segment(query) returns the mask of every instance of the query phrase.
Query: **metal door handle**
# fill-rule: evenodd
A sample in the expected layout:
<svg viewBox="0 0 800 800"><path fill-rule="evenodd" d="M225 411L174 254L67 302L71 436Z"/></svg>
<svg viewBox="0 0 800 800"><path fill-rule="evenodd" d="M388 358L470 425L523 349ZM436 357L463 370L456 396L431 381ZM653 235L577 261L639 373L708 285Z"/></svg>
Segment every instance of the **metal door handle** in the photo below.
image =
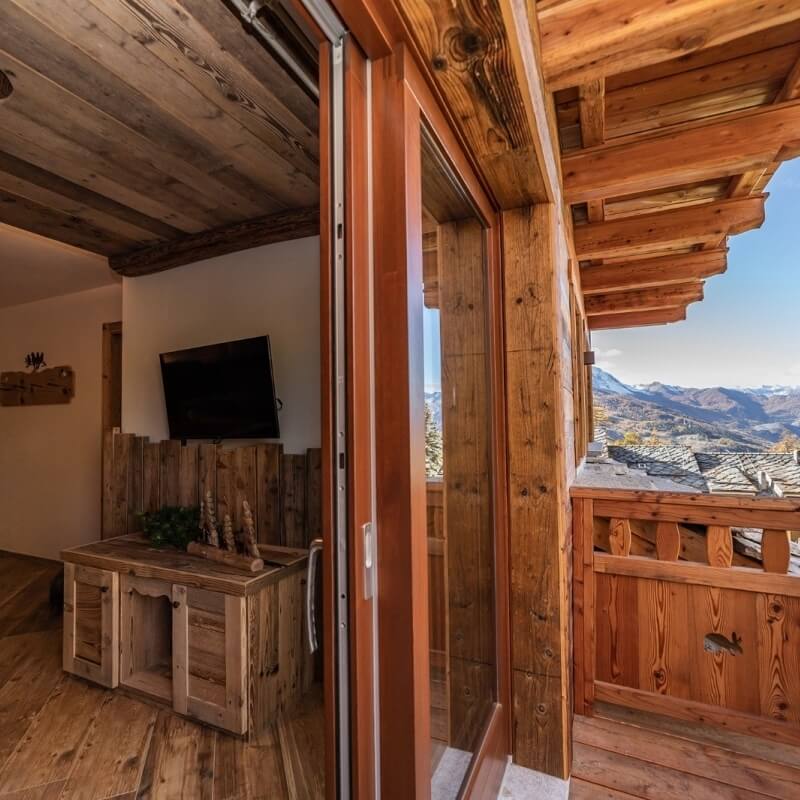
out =
<svg viewBox="0 0 800 800"><path fill-rule="evenodd" d="M321 553L323 548L323 541L320 537L312 541L310 546L308 560L306 586L306 615L308 642L310 653L314 653L318 648L318 642L316 626L316 577L318 557Z"/></svg>

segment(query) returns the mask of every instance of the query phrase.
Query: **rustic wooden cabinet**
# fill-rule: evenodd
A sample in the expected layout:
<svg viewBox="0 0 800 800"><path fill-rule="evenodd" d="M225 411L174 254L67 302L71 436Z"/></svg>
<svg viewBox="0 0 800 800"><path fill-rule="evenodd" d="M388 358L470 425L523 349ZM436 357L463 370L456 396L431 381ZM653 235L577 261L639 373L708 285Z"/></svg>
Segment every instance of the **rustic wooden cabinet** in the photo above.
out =
<svg viewBox="0 0 800 800"><path fill-rule="evenodd" d="M107 687L114 688L118 685L119 665L119 575L113 571L66 563L64 577L63 664L65 670Z"/></svg>
<svg viewBox="0 0 800 800"><path fill-rule="evenodd" d="M274 722L278 712L290 710L312 683L314 665L307 648L304 611L306 550L277 547L263 548L267 567L259 573L248 573L184 553L154 548L140 535L101 541L61 553L65 564L64 670L111 688L120 687L170 704L176 712L239 735L255 735Z"/></svg>

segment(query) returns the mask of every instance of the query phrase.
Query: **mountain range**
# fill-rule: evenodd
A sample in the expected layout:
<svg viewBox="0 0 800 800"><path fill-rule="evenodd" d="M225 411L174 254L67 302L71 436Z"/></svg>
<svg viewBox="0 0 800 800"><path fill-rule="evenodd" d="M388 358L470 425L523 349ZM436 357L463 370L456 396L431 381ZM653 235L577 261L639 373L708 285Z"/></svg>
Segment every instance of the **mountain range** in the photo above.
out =
<svg viewBox="0 0 800 800"><path fill-rule="evenodd" d="M656 382L644 385L628 385L602 369L593 367L593 388L595 408L603 408L605 418L598 423L605 431L609 443L623 438L627 432L637 434L643 443L680 444L698 451L767 451L786 436L800 436L800 387L780 386L764 386L756 388L688 388Z"/></svg>

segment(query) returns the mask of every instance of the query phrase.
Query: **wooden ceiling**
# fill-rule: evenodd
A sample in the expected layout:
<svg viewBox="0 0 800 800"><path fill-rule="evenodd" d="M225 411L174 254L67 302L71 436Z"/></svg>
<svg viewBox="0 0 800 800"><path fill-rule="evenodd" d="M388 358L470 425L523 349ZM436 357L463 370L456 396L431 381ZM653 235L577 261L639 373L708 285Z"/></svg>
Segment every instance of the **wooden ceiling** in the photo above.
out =
<svg viewBox="0 0 800 800"><path fill-rule="evenodd" d="M726 270L727 237L759 226L763 222L767 183L781 162L800 154L800 3L715 0L666 3L647 0L537 0L544 78L553 94L562 161L564 197L573 210L575 251L580 263L585 307L591 329L619 328L684 320L688 304L702 299L705 280Z"/></svg>
<svg viewBox="0 0 800 800"><path fill-rule="evenodd" d="M319 200L318 102L245 28L222 0L6 0L0 4L0 69L14 89L0 104L0 221L110 257L113 266L134 258L139 274L159 268L148 264L147 250L163 255L211 231L216 240L225 239L219 229L244 230L253 242L253 219L269 228L269 218L277 213L284 233L295 209L306 236ZM311 77L315 75L314 54L290 19L284 32Z"/></svg>

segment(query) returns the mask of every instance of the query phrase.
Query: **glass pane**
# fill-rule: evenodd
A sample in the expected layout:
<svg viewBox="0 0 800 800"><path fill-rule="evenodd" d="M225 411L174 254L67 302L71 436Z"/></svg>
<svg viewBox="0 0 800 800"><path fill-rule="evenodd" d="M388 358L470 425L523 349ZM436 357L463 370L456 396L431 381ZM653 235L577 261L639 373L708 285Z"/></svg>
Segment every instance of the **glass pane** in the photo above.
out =
<svg viewBox="0 0 800 800"><path fill-rule="evenodd" d="M427 485L431 705L432 791L433 798L455 798L480 741L496 698L493 538L490 457L490 403L486 253L486 232L460 187L449 179L446 165L427 138L423 148L423 332L425 359L425 441Z"/></svg>

